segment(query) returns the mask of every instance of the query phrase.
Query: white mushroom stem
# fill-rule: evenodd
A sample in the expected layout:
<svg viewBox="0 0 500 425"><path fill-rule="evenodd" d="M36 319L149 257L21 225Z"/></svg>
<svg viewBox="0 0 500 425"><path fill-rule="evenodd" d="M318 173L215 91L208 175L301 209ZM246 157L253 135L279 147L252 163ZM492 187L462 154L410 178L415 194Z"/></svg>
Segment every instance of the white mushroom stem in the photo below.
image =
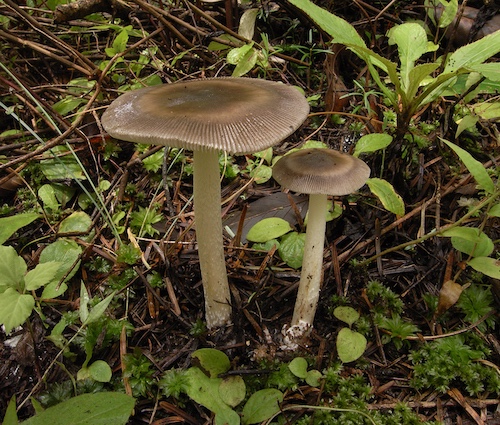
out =
<svg viewBox="0 0 500 425"><path fill-rule="evenodd" d="M193 151L193 184L195 223L200 265L205 301L206 322L209 329L225 325L230 323L231 317L230 294L227 276L223 243L221 212L221 198L220 175L218 152L215 150Z"/></svg>
<svg viewBox="0 0 500 425"><path fill-rule="evenodd" d="M292 320L291 327L298 326L306 333L312 328L314 318L317 307L319 296L321 283L323 278L323 256L326 221L327 195L317 194L312 194L309 198L309 204L306 235L300 283Z"/></svg>

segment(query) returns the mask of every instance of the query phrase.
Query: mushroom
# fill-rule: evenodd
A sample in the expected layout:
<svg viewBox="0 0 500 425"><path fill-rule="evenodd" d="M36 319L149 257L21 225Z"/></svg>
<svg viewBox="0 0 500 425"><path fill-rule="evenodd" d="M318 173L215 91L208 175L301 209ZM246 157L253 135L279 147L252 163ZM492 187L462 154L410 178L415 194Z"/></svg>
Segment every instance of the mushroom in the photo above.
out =
<svg viewBox="0 0 500 425"><path fill-rule="evenodd" d="M231 323L230 294L225 263L222 232L219 152L224 151L233 154L245 154L263 150L281 141L294 132L306 118L309 112L309 106L304 96L295 88L281 83L251 78L215 78L194 80L144 88L125 93L112 102L101 118L103 126L112 137L126 141L183 148L193 150L193 189L195 224L205 301L206 322L209 329Z"/></svg>
<svg viewBox="0 0 500 425"><path fill-rule="evenodd" d="M294 339L299 338L305 335L311 330L317 306L322 278L323 255L327 205L327 195L334 195L339 196L352 193L364 185L370 174L370 169L363 161L350 155L327 149L314 148L312 149L300 149L286 155L277 161L273 168L273 178L283 187L299 193L309 194L309 203L305 243L301 275L297 297L290 329L286 332Z"/></svg>

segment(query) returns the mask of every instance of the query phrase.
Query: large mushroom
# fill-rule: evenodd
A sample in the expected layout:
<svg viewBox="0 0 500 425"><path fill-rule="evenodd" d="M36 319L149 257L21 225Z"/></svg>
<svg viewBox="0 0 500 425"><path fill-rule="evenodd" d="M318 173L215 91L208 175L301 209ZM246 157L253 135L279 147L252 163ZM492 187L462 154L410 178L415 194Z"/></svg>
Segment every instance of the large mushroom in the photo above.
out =
<svg viewBox="0 0 500 425"><path fill-rule="evenodd" d="M215 78L194 80L144 88L125 93L112 102L101 118L103 126L112 137L132 142L185 148L193 151L193 189L196 232L201 272L204 291L206 320L209 329L230 323L231 317L230 294L227 277L222 236L219 152L224 151L233 154L246 154L263 150L281 141L291 134L303 123L309 112L309 105L298 89L281 83L251 78Z"/></svg>
<svg viewBox="0 0 500 425"><path fill-rule="evenodd" d="M327 195L341 196L352 193L364 185L370 174L370 169L363 161L350 155L333 150L313 148L314 149L301 149L288 154L277 161L273 168L273 177L282 187L300 193L309 194L309 203L305 243L300 282L291 325L287 332L291 339L299 339L311 330L317 306L323 274L322 270L323 266L324 241L328 200Z"/></svg>

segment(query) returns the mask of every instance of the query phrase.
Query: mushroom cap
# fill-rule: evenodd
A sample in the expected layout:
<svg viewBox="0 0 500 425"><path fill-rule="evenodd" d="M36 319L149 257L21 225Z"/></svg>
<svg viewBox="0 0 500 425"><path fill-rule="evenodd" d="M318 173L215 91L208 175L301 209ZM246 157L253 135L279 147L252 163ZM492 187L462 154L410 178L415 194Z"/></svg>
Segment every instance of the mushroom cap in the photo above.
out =
<svg viewBox="0 0 500 425"><path fill-rule="evenodd" d="M288 154L279 159L273 167L273 178L282 186L296 192L308 194L319 194L340 196L354 192L363 186L369 177L370 169L363 161L353 156L330 149L314 148L310 149L301 149Z"/></svg>
<svg viewBox="0 0 500 425"><path fill-rule="evenodd" d="M199 150L215 149L237 154L256 152L274 145L293 133L305 120L309 112L309 105L303 94L295 88L282 83L252 78L228 78L199 79L143 88L125 93L112 102L102 116L102 123L107 132L115 138L127 141Z"/></svg>

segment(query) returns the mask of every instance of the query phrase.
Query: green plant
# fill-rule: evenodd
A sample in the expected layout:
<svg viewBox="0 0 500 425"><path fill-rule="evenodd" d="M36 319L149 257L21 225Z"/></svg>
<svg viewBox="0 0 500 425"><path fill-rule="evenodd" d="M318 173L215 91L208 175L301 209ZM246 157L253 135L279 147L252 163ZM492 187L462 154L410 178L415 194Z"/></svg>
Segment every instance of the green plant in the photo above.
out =
<svg viewBox="0 0 500 425"><path fill-rule="evenodd" d="M133 353L126 354L123 359L124 369L123 374L123 378L127 380L132 390L132 394L136 397L141 396L145 397L151 388L154 381L153 378L152 362L136 347Z"/></svg>
<svg viewBox="0 0 500 425"><path fill-rule="evenodd" d="M361 357L366 349L367 343L365 336L358 332L351 329L352 325L358 320L360 316L358 312L351 307L345 306L340 306L334 309L333 313L336 318L348 324L350 328L341 328L337 336L336 345L338 356L343 363L346 363L354 361Z"/></svg>
<svg viewBox="0 0 500 425"><path fill-rule="evenodd" d="M438 50L438 46L428 41L425 29L420 23L406 23L395 26L387 33L389 44L397 46L399 57L399 65L383 57L366 47L364 40L348 22L316 5L309 0L290 0L290 3L302 10L323 30L332 37L332 42L345 45L367 64L371 77L397 115L396 138L401 141L408 130L412 117L424 107L446 93L447 89L455 83L458 76L474 72L494 80L499 79L498 68L495 64L483 63L500 51L500 35L498 31L470 44L466 45L434 62L416 64L424 54ZM385 73L386 79L379 73Z"/></svg>
<svg viewBox="0 0 500 425"><path fill-rule="evenodd" d="M139 206L139 210L131 213L130 227L137 232L138 237L142 237L146 235L153 236L160 233L158 230L153 227L153 225L163 220L164 218L162 214L157 212L157 208L153 207L149 207L147 208Z"/></svg>
<svg viewBox="0 0 500 425"><path fill-rule="evenodd" d="M476 396L485 391L496 394L500 394L500 378L496 370L479 362L485 355L484 350L473 349L466 341L467 336L456 335L437 340L427 344L411 353L410 358L414 367L414 373L411 384L417 389L431 388L443 393L453 386L462 385L469 395ZM473 345L479 348L482 344L476 338Z"/></svg>

